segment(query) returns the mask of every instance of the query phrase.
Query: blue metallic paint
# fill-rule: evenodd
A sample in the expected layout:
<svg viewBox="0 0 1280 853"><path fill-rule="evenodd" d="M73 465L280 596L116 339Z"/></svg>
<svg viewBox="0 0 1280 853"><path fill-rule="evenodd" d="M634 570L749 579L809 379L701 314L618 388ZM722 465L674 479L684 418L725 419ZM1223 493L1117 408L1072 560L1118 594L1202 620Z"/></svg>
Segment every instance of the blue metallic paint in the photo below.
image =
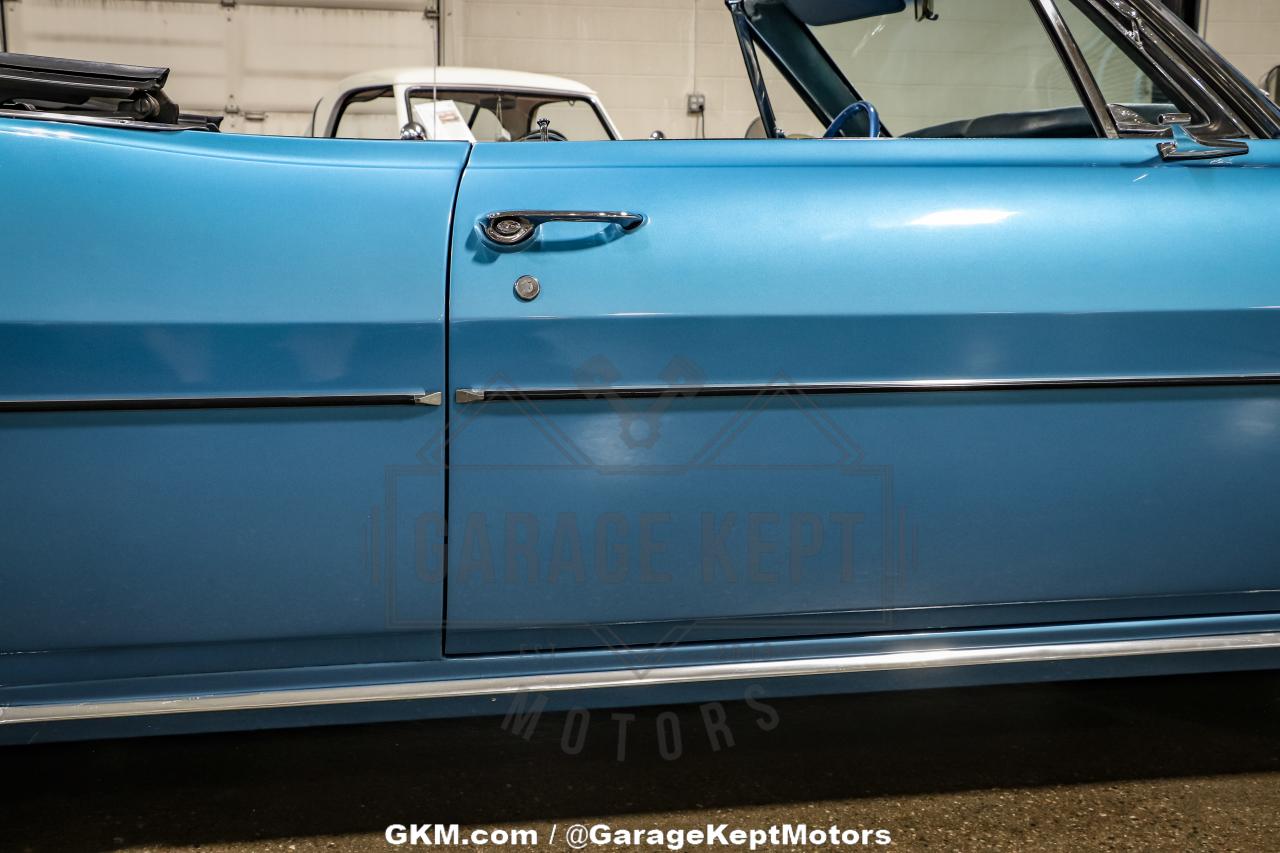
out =
<svg viewBox="0 0 1280 853"><path fill-rule="evenodd" d="M857 653L877 650L1201 635L1280 629L1268 498L1279 464L1280 399L1272 388L1229 388L844 399L678 400L649 421L651 400L450 405L451 568L464 562L465 518L528 511L549 531L557 515L729 512L866 509L855 583L833 578L831 545L810 555L820 570L800 584L702 583L686 550L695 534L672 523L655 566L673 577L660 583L480 584L449 578L449 659L441 654L442 585L418 574L441 537L427 519L443 512L442 408L0 415L0 458L10 476L0 491L0 705ZM672 375L713 383L1006 376L1089 376L1280 372L1269 212L1280 150L1267 141L1228 165L1161 165L1151 141L668 142L477 147L465 169L453 238L449 382L444 377L445 234L467 147L157 134L0 121L0 174L13 202L0 210L1 233L12 235L0 314L0 396L354 393L487 387L572 387L612 376L621 385L665 384ZM772 681L765 696L1278 665L1274 652ZM0 728L0 742L492 712L488 699ZM650 220L634 234L553 224L527 250L492 252L472 229L484 212L519 207L637 209ZM548 707L740 697L741 683L557 695ZM510 286L524 272L540 276L542 297L520 304ZM627 420L659 426L652 444L622 438ZM628 649L631 642L776 638ZM560 652L501 654L530 644ZM536 546L545 567L552 538Z"/></svg>
<svg viewBox="0 0 1280 853"><path fill-rule="evenodd" d="M189 133L167 134L0 120L0 180L7 193L0 220L4 241L4 297L0 305L0 399L382 393L444 388L444 289L453 198L468 145L415 146ZM417 462L417 453L444 430L440 407L404 407L234 411L0 414L0 540L4 541L0 597L0 682L7 684L440 657L440 586L402 584L392 600L387 589L408 563L388 562L377 578L368 551L385 516L387 469ZM443 471L438 465L408 486L413 512L443 513Z"/></svg>
<svg viewBox="0 0 1280 853"><path fill-rule="evenodd" d="M906 628L945 628L1000 623L1271 609L1280 585L1272 555L1280 545L1265 493L1280 471L1280 397L1274 387L798 397L549 401L454 407L447 651L461 653ZM1269 270L1274 248L1267 215L1279 186L1275 143L1256 142L1253 155L1228 164L1165 166L1151 141L898 141L713 142L480 148L468 164L458 204L451 298L451 385L462 388L550 388L924 379L1154 376L1277 372L1280 288ZM633 235L592 226L546 225L531 246L494 252L469 228L492 209L633 209L649 218ZM850 548L828 533L794 577L788 518L832 518L836 512L861 516ZM707 512L737 524L726 537L730 566L706 558ZM539 276L543 293L531 304L513 298L509 285L520 273Z"/></svg>

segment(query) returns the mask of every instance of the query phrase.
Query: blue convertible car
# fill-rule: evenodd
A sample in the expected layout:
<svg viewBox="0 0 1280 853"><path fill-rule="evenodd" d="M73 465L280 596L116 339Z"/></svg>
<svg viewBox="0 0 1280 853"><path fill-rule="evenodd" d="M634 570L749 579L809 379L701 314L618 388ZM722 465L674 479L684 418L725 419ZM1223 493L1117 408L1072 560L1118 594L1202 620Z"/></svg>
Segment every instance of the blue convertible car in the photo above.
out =
<svg viewBox="0 0 1280 853"><path fill-rule="evenodd" d="M489 110L520 124L511 142L427 141L412 121L395 141L220 135L215 120L183 114L164 91L166 70L0 55L0 738L9 741L503 712L514 695L545 695L548 707L633 704L863 690L1280 666L1280 277L1275 222L1280 180L1280 110L1154 0L729 0L763 139L583 141L536 105L477 95L467 120ZM392 92L353 93L351 107Z"/></svg>

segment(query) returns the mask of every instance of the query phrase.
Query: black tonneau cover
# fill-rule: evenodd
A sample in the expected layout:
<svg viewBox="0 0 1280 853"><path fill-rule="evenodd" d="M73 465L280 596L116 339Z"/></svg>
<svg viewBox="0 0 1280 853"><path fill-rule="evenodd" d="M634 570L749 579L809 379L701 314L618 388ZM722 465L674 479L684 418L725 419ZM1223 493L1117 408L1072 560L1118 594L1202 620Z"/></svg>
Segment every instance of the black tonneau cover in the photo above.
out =
<svg viewBox="0 0 1280 853"><path fill-rule="evenodd" d="M156 68L8 53L0 53L0 101L26 98L80 105L92 98L132 100L161 92L169 74L169 68Z"/></svg>
<svg viewBox="0 0 1280 853"><path fill-rule="evenodd" d="M215 129L221 118L182 115L178 107L163 91L170 69L0 52L0 109L114 118L174 125L184 125Z"/></svg>

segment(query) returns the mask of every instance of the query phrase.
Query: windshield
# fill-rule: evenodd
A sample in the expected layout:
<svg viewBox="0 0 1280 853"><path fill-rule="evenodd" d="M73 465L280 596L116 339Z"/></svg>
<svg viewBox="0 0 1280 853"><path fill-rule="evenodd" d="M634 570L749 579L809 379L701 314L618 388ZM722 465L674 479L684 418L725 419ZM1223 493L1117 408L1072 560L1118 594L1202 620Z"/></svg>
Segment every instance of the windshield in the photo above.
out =
<svg viewBox="0 0 1280 853"><path fill-rule="evenodd" d="M812 33L857 92L874 105L885 128L896 136L941 137L992 136L1088 137L1097 135L1077 90L1034 4L1028 0L934 0L927 4L933 15L920 14L921 4L908 3L904 12L811 27ZM1135 120L1158 121L1160 115L1175 110L1187 111L1187 105L1160 86L1132 50L1122 49L1113 27L1103 27L1074 0L1061 0L1056 4L1109 103L1129 107Z"/></svg>
<svg viewBox="0 0 1280 853"><path fill-rule="evenodd" d="M917 20L909 5L906 12L813 27L813 33L857 91L876 106L886 127L899 135L986 115L1082 106L1076 90L1039 17L1027 0L935 0L933 7L938 20Z"/></svg>
<svg viewBox="0 0 1280 853"><path fill-rule="evenodd" d="M611 137L600 115L589 100L552 95L505 92L474 92L424 88L409 91L409 109L412 119L422 124L429 139L458 139L481 142L518 140L539 131L537 122L541 119L549 120L549 130L571 141L607 140Z"/></svg>
<svg viewBox="0 0 1280 853"><path fill-rule="evenodd" d="M487 142L516 140L538 131L537 120L544 118L550 120L550 129L566 139L584 141L612 139L610 132L595 104L589 99L554 94L507 91L485 91L422 87L409 90L405 99L410 120L423 125L427 139ZM348 98L342 108L333 133L337 138L360 139L399 139L401 130L392 86L359 92Z"/></svg>

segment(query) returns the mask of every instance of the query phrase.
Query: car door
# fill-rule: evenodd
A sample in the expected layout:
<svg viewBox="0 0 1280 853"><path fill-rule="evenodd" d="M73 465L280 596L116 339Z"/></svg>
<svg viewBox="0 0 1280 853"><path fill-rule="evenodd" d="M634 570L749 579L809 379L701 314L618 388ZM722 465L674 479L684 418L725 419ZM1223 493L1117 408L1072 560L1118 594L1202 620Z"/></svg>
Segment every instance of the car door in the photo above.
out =
<svg viewBox="0 0 1280 853"><path fill-rule="evenodd" d="M1280 348L1268 213L1280 189L1277 143L1252 139L1249 155L1221 161L1162 161L1155 139L721 140L478 147L462 180L453 247L450 329L450 514L447 652L466 653L1137 618L1274 609L1280 599L1273 555L1280 546L1269 483L1280 474ZM534 237L508 246L532 224Z"/></svg>
<svg viewBox="0 0 1280 853"><path fill-rule="evenodd" d="M442 431L445 272L451 207L467 146L309 140L103 128L7 119L0 126L0 163L7 194L0 216L5 273L0 318L0 681L10 685L440 657L440 584L395 583L412 575L413 536L427 548L443 535L444 471L418 457Z"/></svg>

